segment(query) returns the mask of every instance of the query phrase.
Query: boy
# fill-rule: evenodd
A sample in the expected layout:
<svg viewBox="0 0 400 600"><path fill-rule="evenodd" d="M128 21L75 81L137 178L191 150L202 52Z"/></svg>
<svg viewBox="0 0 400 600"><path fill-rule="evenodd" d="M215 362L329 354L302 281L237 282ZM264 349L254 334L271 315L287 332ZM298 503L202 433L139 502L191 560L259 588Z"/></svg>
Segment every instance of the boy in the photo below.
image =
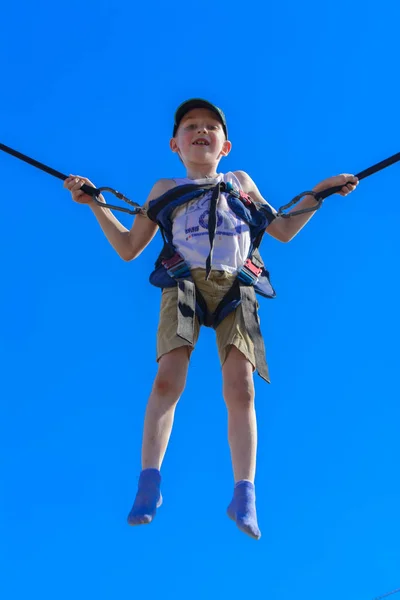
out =
<svg viewBox="0 0 400 600"><path fill-rule="evenodd" d="M288 242L301 230L314 213L310 212L287 219L276 218L276 212L265 200L248 174L242 171L218 175L217 170L220 160L228 155L231 149L225 116L218 107L203 99L192 99L182 104L176 112L170 148L180 158L186 169L186 179L161 179L155 183L144 206L143 213L137 216L131 229L127 230L106 207L98 206L91 197L79 190L83 183L93 185L87 178L71 176L63 183L76 202L90 206L108 240L123 260L130 261L137 257L151 241L157 232L158 225L146 215L150 203L179 185L197 184L204 185L224 182L247 194L252 201L266 206L270 212L270 219L265 231L280 242ZM256 367L257 358L254 345L245 324L244 310L240 304L236 309L225 317L216 329L217 341L223 376L223 394L228 414L228 436L235 483L233 497L227 512L240 529L254 539L262 537L257 522L254 485L256 461L257 432L254 399L253 373ZM193 344L177 334L177 304L178 290L176 286L163 288L157 340L158 370L146 410L142 448L142 465L137 494L127 522L131 525L150 524L162 502L160 470L171 433L176 405L184 389L190 356L198 336L199 324L195 319ZM208 221L211 217L210 192L177 208L172 215L173 227L173 244L189 266L191 278L204 298L209 311L213 312L231 287L249 252L250 242L249 227L231 209L223 193L219 196L216 212L216 232L212 254L211 272L206 271L207 255L211 256ZM345 196L356 188L358 181L353 175L343 174L325 180L312 189L317 192L336 186L343 186L339 194ZM308 195L298 204L296 209L312 207L315 203L313 196Z"/></svg>

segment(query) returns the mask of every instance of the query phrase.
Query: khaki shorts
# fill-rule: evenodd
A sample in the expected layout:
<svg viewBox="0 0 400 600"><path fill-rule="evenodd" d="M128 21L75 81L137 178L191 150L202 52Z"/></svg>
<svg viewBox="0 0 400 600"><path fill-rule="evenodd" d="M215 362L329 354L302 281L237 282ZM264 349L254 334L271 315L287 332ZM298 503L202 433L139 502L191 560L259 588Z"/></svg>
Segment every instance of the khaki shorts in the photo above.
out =
<svg viewBox="0 0 400 600"><path fill-rule="evenodd" d="M230 346L234 346L251 362L255 371L255 364L254 345L247 332L244 322L241 305L236 310L229 314L216 329L218 351L221 365L223 365L227 357ZM157 335L157 362L164 355L177 348L187 345L189 353L195 348L185 340L177 336L177 287L163 289L160 312L160 317ZM219 303L232 286L236 276L222 271L211 271L209 279L205 281L205 270L199 268L191 271L194 282L206 301L209 311L213 312ZM196 316L194 331L194 344L198 339L200 326Z"/></svg>

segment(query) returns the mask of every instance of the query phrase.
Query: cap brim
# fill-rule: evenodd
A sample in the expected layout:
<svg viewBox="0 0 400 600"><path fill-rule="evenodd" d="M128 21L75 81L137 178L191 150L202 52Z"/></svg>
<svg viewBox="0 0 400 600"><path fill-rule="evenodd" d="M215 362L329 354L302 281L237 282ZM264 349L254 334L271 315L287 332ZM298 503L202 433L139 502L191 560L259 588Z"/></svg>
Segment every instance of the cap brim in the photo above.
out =
<svg viewBox="0 0 400 600"><path fill-rule="evenodd" d="M185 115L190 111L197 108L202 108L207 109L211 111L217 116L223 127L226 136L227 138L227 127L225 117L222 111L217 107L211 103L206 100L200 99L192 99L185 102L179 106L175 114L173 136L175 135L180 123Z"/></svg>

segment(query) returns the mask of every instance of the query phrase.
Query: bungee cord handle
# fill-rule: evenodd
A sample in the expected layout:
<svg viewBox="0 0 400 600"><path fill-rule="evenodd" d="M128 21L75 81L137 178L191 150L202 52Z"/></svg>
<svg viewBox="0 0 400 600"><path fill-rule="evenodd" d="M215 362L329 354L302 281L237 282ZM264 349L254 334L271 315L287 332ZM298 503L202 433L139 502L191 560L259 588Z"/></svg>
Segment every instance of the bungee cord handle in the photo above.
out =
<svg viewBox="0 0 400 600"><path fill-rule="evenodd" d="M98 188L83 184L81 190L92 197L95 203L99 206L124 212L134 215L142 212L142 207L128 198L118 191L106 186ZM59 171L52 168L40 162L5 145L0 142L0 150L1 150L47 173L55 177L64 181L68 178L68 176ZM98 198L102 192L110 192L119 199L134 207L134 209L130 209L125 207L117 206L102 202Z"/></svg>
<svg viewBox="0 0 400 600"><path fill-rule="evenodd" d="M324 199L336 193L340 192L344 186L335 186L320 192L310 191L306 191L299 194L288 203L280 208L277 213L277 217L288 218L301 214L315 211L321 208ZM359 181L395 163L400 160L400 152L366 169L355 175ZM286 213L284 211L298 203L303 198L308 195L314 196L317 204L312 207L306 208Z"/></svg>

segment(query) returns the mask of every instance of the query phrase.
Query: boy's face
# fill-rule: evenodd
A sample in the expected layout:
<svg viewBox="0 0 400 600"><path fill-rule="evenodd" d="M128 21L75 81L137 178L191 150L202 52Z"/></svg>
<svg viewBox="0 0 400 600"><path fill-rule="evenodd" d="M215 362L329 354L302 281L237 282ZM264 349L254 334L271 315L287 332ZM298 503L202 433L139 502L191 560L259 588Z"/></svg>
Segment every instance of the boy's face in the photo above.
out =
<svg viewBox="0 0 400 600"><path fill-rule="evenodd" d="M224 156L228 154L231 148L231 143L225 138L225 134L221 123L216 115L212 111L202 108L190 110L183 118L176 133L175 137L171 139L170 146L172 151L178 153L184 163L190 163L203 164L214 163Z"/></svg>

